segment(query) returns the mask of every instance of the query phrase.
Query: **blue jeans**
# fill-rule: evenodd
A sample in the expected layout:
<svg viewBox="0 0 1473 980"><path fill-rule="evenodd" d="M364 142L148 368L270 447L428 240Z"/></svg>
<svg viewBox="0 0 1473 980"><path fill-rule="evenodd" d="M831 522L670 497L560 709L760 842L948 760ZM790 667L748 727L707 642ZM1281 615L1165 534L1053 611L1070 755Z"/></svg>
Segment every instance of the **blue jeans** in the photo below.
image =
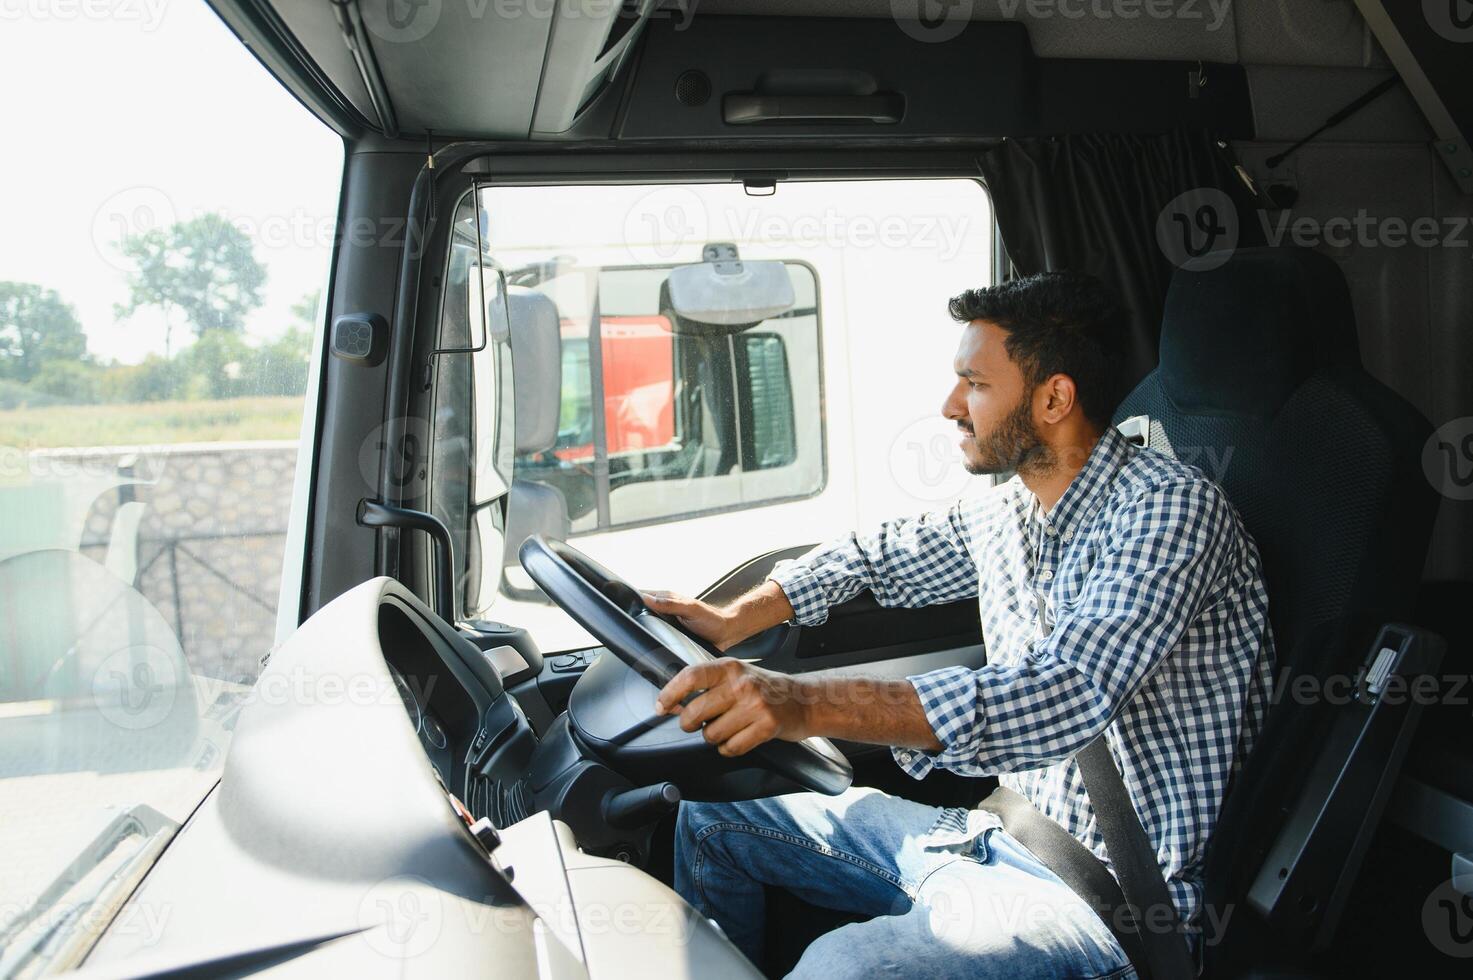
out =
<svg viewBox="0 0 1473 980"><path fill-rule="evenodd" d="M922 805L867 788L854 788L837 797L806 793L735 803L681 803L676 833L675 889L701 913L716 921L736 946L757 965L761 963L765 912L763 885L781 886L812 904L870 917L824 934L806 949L792 976L822 978L904 975L931 978L1091 978L1135 976L1124 952L1097 914L984 812L973 811L971 833L956 829L968 823L968 811ZM990 824L977 832L979 815Z"/></svg>

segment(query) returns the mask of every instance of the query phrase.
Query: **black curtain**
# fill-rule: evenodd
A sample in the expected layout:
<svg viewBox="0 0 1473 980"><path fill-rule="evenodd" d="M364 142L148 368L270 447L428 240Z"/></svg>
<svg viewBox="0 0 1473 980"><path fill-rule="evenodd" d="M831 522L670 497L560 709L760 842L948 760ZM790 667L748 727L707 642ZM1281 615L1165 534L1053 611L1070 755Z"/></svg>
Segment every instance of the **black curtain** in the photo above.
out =
<svg viewBox="0 0 1473 980"><path fill-rule="evenodd" d="M1236 212L1229 246L1259 243L1262 237L1249 194L1236 172L1229 150L1205 133L1176 132L1141 136L1114 134L1008 139L981 153L978 164L991 192L996 218L1007 254L1021 274L1066 270L1091 273L1116 289L1131 312L1131 348L1127 361L1131 386L1155 367L1164 297L1173 269L1183 256L1169 255L1157 237L1164 209L1182 194L1220 191L1228 196Z"/></svg>

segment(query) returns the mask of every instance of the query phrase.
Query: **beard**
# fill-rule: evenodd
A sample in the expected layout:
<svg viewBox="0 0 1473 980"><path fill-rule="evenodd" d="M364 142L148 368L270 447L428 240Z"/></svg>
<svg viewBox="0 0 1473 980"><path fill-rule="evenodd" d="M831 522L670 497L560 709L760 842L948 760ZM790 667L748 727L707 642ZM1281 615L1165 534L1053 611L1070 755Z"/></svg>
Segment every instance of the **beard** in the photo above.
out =
<svg viewBox="0 0 1473 980"><path fill-rule="evenodd" d="M972 436L976 457L964 453L964 468L973 475L997 474L1010 471L1021 473L1042 472L1052 467L1053 453L1039 435L1031 417L1030 397L1025 393L1013 410L990 432L978 436L968 422L963 428Z"/></svg>

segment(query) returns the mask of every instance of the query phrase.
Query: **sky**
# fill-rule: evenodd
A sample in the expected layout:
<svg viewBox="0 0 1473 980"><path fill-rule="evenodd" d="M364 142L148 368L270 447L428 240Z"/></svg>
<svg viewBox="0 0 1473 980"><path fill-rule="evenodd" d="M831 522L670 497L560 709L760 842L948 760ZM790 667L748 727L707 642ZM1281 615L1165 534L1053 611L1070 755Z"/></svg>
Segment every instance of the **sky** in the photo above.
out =
<svg viewBox="0 0 1473 980"><path fill-rule="evenodd" d="M326 281L343 159L342 140L301 106L255 59L202 0L0 0L0 127L0 280L37 283L56 290L78 312L93 357L132 363L163 349L162 317L150 310L118 323L112 307L127 298L125 266L115 247L120 233L218 210L252 238L256 256L268 269L263 305L246 322L249 337L274 338L292 323L290 308ZM176 326L173 343L177 351L188 334Z"/></svg>

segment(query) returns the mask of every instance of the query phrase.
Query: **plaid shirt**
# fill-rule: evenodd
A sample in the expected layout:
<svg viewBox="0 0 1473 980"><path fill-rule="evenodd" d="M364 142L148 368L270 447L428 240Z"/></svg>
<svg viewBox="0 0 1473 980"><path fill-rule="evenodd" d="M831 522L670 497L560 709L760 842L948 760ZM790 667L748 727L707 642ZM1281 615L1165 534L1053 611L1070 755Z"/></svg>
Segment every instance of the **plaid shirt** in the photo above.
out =
<svg viewBox="0 0 1473 980"><path fill-rule="evenodd" d="M937 766L967 775L994 775L1108 861L1073 755L1103 732L1184 920L1199 911L1203 857L1236 759L1243 758L1262 726L1271 680L1273 649L1258 553L1223 492L1198 470L1151 450L1138 449L1111 427L1054 508L1046 514L1018 477L942 511L886 523L872 536L853 535L776 566L771 576L782 588L802 625L822 623L830 607L868 588L885 606L918 606L978 596L988 664L978 669L954 666L910 677L942 750L892 749L899 766L918 779ZM974 809L951 833L963 840L998 824L990 813Z"/></svg>

